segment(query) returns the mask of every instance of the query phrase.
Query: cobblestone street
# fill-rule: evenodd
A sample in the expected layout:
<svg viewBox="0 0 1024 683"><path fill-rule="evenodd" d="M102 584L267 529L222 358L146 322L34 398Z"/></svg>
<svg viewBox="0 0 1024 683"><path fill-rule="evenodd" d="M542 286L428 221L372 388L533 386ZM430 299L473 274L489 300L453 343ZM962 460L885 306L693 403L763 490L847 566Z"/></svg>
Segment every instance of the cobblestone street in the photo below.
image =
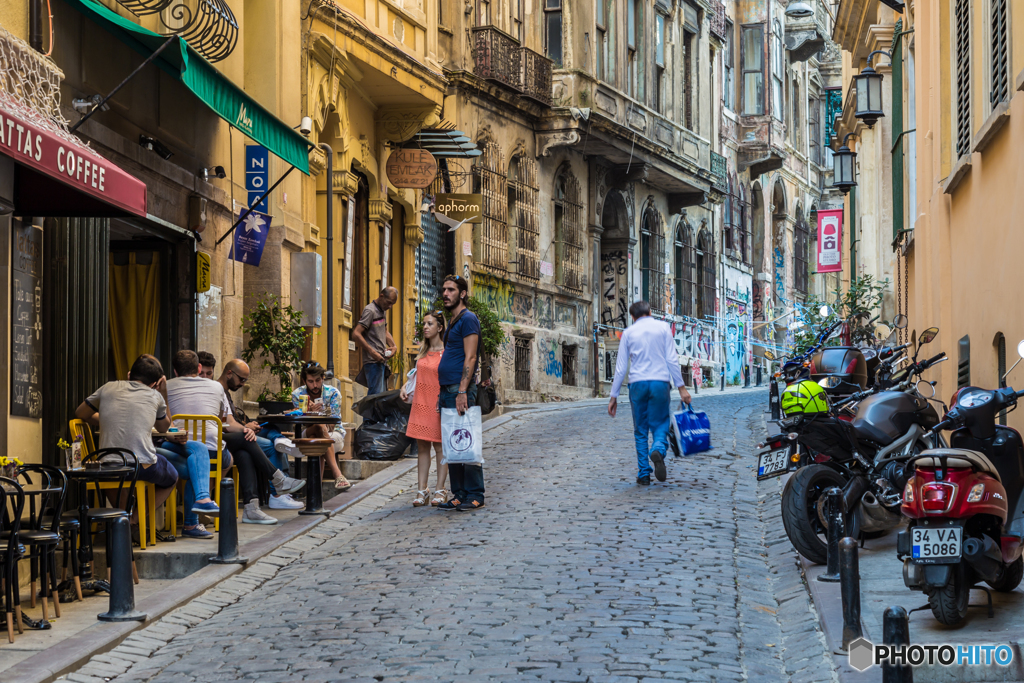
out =
<svg viewBox="0 0 1024 683"><path fill-rule="evenodd" d="M710 414L714 451L685 459L668 458L668 482L638 488L628 405L611 421L602 405L526 413L486 433L487 508L477 513L448 513L410 506L415 475L405 476L129 639L111 653L97 656L70 680L162 681L521 681L830 681L834 675L791 548L778 519L779 480L758 487L752 472L752 446L763 434L765 391L700 394L694 405Z"/></svg>

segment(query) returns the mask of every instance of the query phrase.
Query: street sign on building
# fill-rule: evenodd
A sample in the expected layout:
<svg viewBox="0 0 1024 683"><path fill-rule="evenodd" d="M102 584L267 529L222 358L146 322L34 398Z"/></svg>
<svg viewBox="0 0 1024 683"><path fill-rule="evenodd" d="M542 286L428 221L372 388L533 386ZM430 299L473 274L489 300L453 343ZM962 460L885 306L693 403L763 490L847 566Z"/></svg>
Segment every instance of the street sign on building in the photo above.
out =
<svg viewBox="0 0 1024 683"><path fill-rule="evenodd" d="M197 252L197 293L203 293L208 292L211 287L211 260L209 255L203 252Z"/></svg>
<svg viewBox="0 0 1024 683"><path fill-rule="evenodd" d="M266 192L269 186L269 154L267 149L259 145L246 145L246 158L245 179L248 196L247 206L252 207L262 213L267 213L267 204L266 200L254 206L255 202Z"/></svg>
<svg viewBox="0 0 1024 683"><path fill-rule="evenodd" d="M449 219L458 223L482 223L482 215L483 196L479 194L437 194L435 201L434 214L442 214Z"/></svg>
<svg viewBox="0 0 1024 683"><path fill-rule="evenodd" d="M406 188L423 189L429 186L437 176L437 167L435 159L431 153L423 149L396 149L391 154L386 163L387 177L396 188Z"/></svg>
<svg viewBox="0 0 1024 683"><path fill-rule="evenodd" d="M818 236L817 273L842 272L842 233L843 209L838 210L818 210Z"/></svg>

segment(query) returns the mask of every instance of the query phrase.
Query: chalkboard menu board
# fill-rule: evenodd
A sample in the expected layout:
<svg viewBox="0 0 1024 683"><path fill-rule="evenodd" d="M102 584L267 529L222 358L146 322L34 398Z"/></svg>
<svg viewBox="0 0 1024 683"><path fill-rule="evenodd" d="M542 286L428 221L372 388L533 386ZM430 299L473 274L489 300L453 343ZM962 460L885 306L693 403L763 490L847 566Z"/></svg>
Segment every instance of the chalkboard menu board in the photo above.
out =
<svg viewBox="0 0 1024 683"><path fill-rule="evenodd" d="M10 402L12 415L40 418L42 406L41 381L42 347L42 230L13 220L13 229L11 301L11 393Z"/></svg>

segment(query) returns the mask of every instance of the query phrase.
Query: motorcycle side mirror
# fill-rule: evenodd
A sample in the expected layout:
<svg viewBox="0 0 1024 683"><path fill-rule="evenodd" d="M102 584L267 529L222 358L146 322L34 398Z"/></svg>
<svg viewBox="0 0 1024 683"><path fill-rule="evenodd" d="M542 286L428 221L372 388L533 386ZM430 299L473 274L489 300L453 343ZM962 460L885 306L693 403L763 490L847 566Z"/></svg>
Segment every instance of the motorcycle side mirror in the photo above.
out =
<svg viewBox="0 0 1024 683"><path fill-rule="evenodd" d="M831 307L827 305L822 305L819 309L819 313L820 317L825 318L829 317L834 313Z"/></svg>
<svg viewBox="0 0 1024 683"><path fill-rule="evenodd" d="M1016 367L1024 358L1024 340L1023 340L1017 344L1017 351L1019 358L1004 375L1000 378L1004 380Z"/></svg>
<svg viewBox="0 0 1024 683"><path fill-rule="evenodd" d="M890 336L892 334L892 330L888 326L884 324L878 324L874 329L874 335L877 340L887 340Z"/></svg>
<svg viewBox="0 0 1024 683"><path fill-rule="evenodd" d="M775 354L770 351L766 350L763 353L763 357L768 360L771 361L777 360Z"/></svg>
<svg viewBox="0 0 1024 683"><path fill-rule="evenodd" d="M893 319L892 326L896 329L905 329L908 325L909 321L908 317L904 314L899 314Z"/></svg>
<svg viewBox="0 0 1024 683"><path fill-rule="evenodd" d="M940 330L936 327L932 327L925 330L918 339L918 343L919 347L929 343L934 340Z"/></svg>

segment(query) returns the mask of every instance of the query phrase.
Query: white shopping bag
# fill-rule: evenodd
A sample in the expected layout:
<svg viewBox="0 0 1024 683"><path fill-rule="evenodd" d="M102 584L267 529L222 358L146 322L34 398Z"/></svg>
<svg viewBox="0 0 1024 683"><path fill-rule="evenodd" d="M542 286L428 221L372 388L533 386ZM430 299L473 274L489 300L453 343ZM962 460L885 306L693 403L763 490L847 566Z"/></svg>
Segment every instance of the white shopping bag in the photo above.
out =
<svg viewBox="0 0 1024 683"><path fill-rule="evenodd" d="M408 380L403 388L406 394L405 402L408 404L413 404L414 395L416 384L416 368L413 368L407 375Z"/></svg>
<svg viewBox="0 0 1024 683"><path fill-rule="evenodd" d="M464 415L460 415L456 409L443 408L441 412L441 421L443 460L443 464L483 464L482 445L481 410L475 406L469 408Z"/></svg>

